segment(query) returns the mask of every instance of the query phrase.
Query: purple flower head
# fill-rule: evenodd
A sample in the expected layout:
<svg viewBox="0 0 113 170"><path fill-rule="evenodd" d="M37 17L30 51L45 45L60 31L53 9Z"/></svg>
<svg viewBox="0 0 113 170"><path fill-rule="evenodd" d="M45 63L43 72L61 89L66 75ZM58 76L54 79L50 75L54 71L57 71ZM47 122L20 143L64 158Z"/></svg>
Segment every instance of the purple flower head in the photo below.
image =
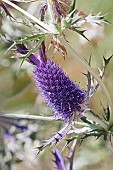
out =
<svg viewBox="0 0 113 170"><path fill-rule="evenodd" d="M35 69L34 74L35 82L46 101L52 108L55 114L55 117L59 119L68 120L71 118L74 113L74 112L78 111L80 112L82 108L81 109L81 104L84 103L86 97L86 93L85 91L80 89L80 87L72 82L69 78L57 64L50 60L47 60L46 64L41 64Z"/></svg>
<svg viewBox="0 0 113 170"><path fill-rule="evenodd" d="M39 61L35 56L30 55L28 58L29 58L30 62L36 65L36 67L34 71L34 79L36 84L45 100L52 109L54 111L54 115L56 119L61 119L67 121L69 121L72 117L75 118L76 116L75 112L76 113L79 112L79 113L83 112L82 104L85 102L87 93L86 91L82 89L72 81L70 79L59 66L59 65L50 60L46 58L44 44L43 42L42 45L39 51L40 57ZM35 57L35 61L34 59Z"/></svg>

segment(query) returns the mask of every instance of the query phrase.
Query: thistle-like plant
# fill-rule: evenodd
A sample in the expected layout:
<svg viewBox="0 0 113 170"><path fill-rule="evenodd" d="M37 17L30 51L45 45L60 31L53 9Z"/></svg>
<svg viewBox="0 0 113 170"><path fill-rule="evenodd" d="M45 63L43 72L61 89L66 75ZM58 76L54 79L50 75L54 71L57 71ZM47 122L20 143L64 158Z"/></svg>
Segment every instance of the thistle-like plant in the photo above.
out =
<svg viewBox="0 0 113 170"><path fill-rule="evenodd" d="M35 67L34 74L34 79L37 86L43 97L47 103L52 109L54 113L54 115L53 119L63 120L66 124L64 128L49 140L46 141L40 148L39 146L39 151L43 149L46 145L59 142L70 130L73 126L74 125L74 121L78 119L80 117L83 121L88 123L92 126L96 126L96 124L89 121L87 119L84 114L86 113L84 112L91 111L90 115L94 116L92 121L96 121L95 120L106 130L107 126L107 124L102 121L101 120L98 116L96 116L86 104L87 100L89 100L99 87L99 84L97 83L94 85L93 79L89 72L86 76L88 80L88 88L85 90L80 88L77 84L73 83L67 75L63 71L58 65L49 59L47 59L47 56L45 52L45 45L43 41L39 50L38 51L39 55L37 58L35 54L30 54L27 59L27 61L36 66ZM25 44L18 44L17 47L17 51L22 55L29 54L29 53L28 49L23 45ZM105 63L105 66L104 66L102 71L100 71L100 79L102 78L106 67L112 56L107 60L104 59Z"/></svg>
<svg viewBox="0 0 113 170"><path fill-rule="evenodd" d="M94 136L98 138L103 135L104 140L110 140L113 133L113 105L109 94L107 89L102 80L107 66L109 62L112 57L112 55L108 58L103 57L104 64L102 69L99 69L100 74L98 76L95 72L91 67L91 58L88 62L82 57L77 54L73 49L67 39L65 32L68 29L76 32L89 41L85 34L84 25L93 23L101 25L101 23L109 23L100 13L94 16L92 13L88 14L78 10L76 7L76 1L74 0L69 2L65 1L51 0L45 1L40 10L40 17L38 18L32 15L18 6L12 2L8 0L1 0L1 6L10 17L13 15L6 8L6 4L12 7L20 12L29 19L33 21L30 23L35 31L35 34L23 37L20 39L15 40L11 46L8 50L15 46L17 50L19 58L22 59L22 63L26 60L30 63L35 66L33 73L35 83L47 104L50 106L53 111L53 115L49 117L29 115L17 115L11 114L6 116L17 117L35 119L60 121L64 122L64 127L54 134L51 138L46 140L42 145L38 147L38 153L43 150L46 146L51 144L52 146L56 145L59 141L67 135L72 134L71 138L66 139L66 146L73 141L76 143L76 139L82 141L86 138L90 136ZM87 78L88 81L87 86L87 90L82 88L71 80L68 75L64 72L60 66L48 57L47 53L47 49L45 43L48 36L52 37L49 45L52 45L54 50L53 54L60 50L65 60L65 58L68 52L79 61L82 66L87 70L87 73L83 73ZM92 109L87 103L93 95L97 90L100 85L102 90L106 97L108 103L108 107L106 108L103 107L103 118L99 117ZM57 166L57 169L65 169L65 164L63 160L61 152L56 149L54 149L53 153L55 158L55 162ZM73 159L75 144L71 146L73 147L72 152L70 150L70 170L72 169ZM24 43L30 42L34 41L36 45L32 49L28 49ZM76 125L79 125L79 128L76 128ZM38 55L34 54L38 51ZM80 122L77 120L80 119Z"/></svg>

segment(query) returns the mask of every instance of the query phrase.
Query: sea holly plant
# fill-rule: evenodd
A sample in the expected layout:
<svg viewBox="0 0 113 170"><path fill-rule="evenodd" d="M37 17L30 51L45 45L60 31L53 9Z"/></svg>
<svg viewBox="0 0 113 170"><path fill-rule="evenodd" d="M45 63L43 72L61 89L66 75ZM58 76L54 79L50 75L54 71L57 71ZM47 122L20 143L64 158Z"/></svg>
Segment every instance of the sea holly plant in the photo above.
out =
<svg viewBox="0 0 113 170"><path fill-rule="evenodd" d="M56 63L47 58L45 51L45 45L43 41L39 50L38 49L39 55L38 59L34 54L30 54L26 60L37 67L34 71L34 79L36 84L39 89L40 92L45 100L52 109L54 111L54 115L53 119L59 120L63 120L65 122L66 126L57 133L51 138L44 143L45 144L38 148L41 150L46 146L50 144L55 144L59 142L70 130L74 125L75 120L79 118L85 122L88 121L88 124L95 125L93 126L97 125L94 122L92 123L84 116L85 112L89 111L91 116L94 116L93 121L95 121L99 122L104 130L106 130L107 126L107 124L102 121L101 123L101 118L100 118L94 114L92 110L87 106L87 102L92 96L95 93L99 86L99 83L95 82L94 81L94 77L88 72L86 76L88 80L88 88L85 90L80 88L77 84L73 83L70 79ZM28 53L28 51L27 47L22 44L18 44L17 47L17 51L22 55ZM108 61L112 56L107 60L104 57L104 62L105 61L102 72L100 69L100 79L102 79L104 73L108 63L110 63L106 61Z"/></svg>
<svg viewBox="0 0 113 170"><path fill-rule="evenodd" d="M48 106L52 109L53 113L50 117L29 115L19 114L5 114L4 117L6 117L7 123L7 116L13 118L17 117L23 119L33 119L49 121L60 121L63 123L63 127L50 138L45 141L41 146L37 146L38 151L37 154L39 154L46 146L51 145L53 149L53 153L55 160L56 165L58 170L62 170L66 169L65 162L61 152L56 147L59 142L63 139L67 142L62 150L66 148L68 145L73 144L70 148L69 166L69 170L72 170L75 149L77 141L82 141L86 138L92 136L98 138L102 136L104 140L109 140L110 142L113 132L113 104L107 89L102 80L107 67L113 55L107 58L103 57L103 65L102 69L99 69L99 74L97 75L91 66L91 59L87 62L84 58L79 55L75 51L71 46L65 33L67 29L75 32L89 41L85 34L84 25L94 23L100 25L103 23L110 24L105 18L105 16L99 14L95 15L91 13L87 14L77 9L75 0L69 1L48 0L43 2L40 9L40 16L36 17L28 12L17 5L13 1L5 0L1 0L0 4L4 11L8 16L11 20L15 20L15 17L12 11L10 12L9 6L20 12L31 23L27 26L33 27L32 34L16 39L14 39L11 45L7 51L15 47L17 53L15 58L21 59L21 65L26 61L33 65L34 69L33 74L34 81L37 87L44 99ZM67 53L76 58L80 63L87 71L87 73L83 73L87 79L87 87L85 90L76 83L74 83L58 64L52 59L48 56L48 52L50 48L47 48L46 41L48 37L52 37L49 46L49 47L53 46L53 56L56 52L60 51L64 59L67 57ZM98 116L95 112L88 104L88 102L98 89L99 86L101 88L106 98L108 103L108 107L104 108L102 104L103 112L103 117ZM34 47L30 48L26 46L31 43ZM15 1L16 2L20 2L25 3L25 1ZM72 136L68 138L68 134ZM4 17L3 13L0 15ZM18 18L16 18L17 22L18 22ZM25 23L22 21L23 25Z"/></svg>

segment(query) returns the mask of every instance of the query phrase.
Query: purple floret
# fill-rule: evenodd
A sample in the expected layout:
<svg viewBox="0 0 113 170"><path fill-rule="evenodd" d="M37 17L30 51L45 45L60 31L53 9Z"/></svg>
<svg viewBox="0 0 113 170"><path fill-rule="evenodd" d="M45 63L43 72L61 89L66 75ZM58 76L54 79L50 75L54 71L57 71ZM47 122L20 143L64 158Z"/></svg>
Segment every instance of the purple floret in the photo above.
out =
<svg viewBox="0 0 113 170"><path fill-rule="evenodd" d="M45 11L47 8L47 4L46 4L43 6L42 7L40 10L40 15L43 15Z"/></svg>

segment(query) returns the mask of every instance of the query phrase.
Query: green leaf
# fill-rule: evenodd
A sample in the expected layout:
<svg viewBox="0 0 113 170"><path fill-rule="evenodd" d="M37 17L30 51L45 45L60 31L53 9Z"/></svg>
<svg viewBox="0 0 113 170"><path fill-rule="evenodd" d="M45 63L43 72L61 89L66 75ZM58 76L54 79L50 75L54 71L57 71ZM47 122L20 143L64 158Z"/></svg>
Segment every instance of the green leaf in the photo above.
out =
<svg viewBox="0 0 113 170"><path fill-rule="evenodd" d="M85 123L89 124L89 125L93 124L89 121L88 121L86 117L81 117L81 120Z"/></svg>
<svg viewBox="0 0 113 170"><path fill-rule="evenodd" d="M73 0L70 6L69 14L70 13L75 9L76 0ZM72 18L74 14L72 14L71 16Z"/></svg>
<svg viewBox="0 0 113 170"><path fill-rule="evenodd" d="M104 113L103 117L105 120L105 122L106 120L108 124L109 123L110 117L110 110L108 105L107 108L104 108L103 104L102 106L102 102L101 105L103 109Z"/></svg>
<svg viewBox="0 0 113 170"><path fill-rule="evenodd" d="M25 38L18 40L15 41L17 45L18 44L23 43L23 42L28 41L35 41L35 40L43 38L43 37L47 35L45 34L35 34L37 35L27 36Z"/></svg>
<svg viewBox="0 0 113 170"><path fill-rule="evenodd" d="M78 138L78 136L76 136L66 139L65 140L67 141L67 145L74 140Z"/></svg>
<svg viewBox="0 0 113 170"><path fill-rule="evenodd" d="M61 33L62 29L61 28L58 24L55 24L55 26L59 33Z"/></svg>
<svg viewBox="0 0 113 170"><path fill-rule="evenodd" d="M88 137L93 136L97 138L97 139L102 136L103 136L105 141L107 138L107 133L104 131L100 129L94 129L90 131L84 135L81 139L83 140Z"/></svg>
<svg viewBox="0 0 113 170"><path fill-rule="evenodd" d="M40 39L39 42L41 39L45 39L46 34L35 34L37 35L27 36L24 38L19 40L15 40L11 46L9 47L5 53L6 53L10 50L16 45L27 41L37 41L35 40ZM31 54L31 53L30 52L30 54ZM24 57L25 57L25 56L24 55Z"/></svg>
<svg viewBox="0 0 113 170"><path fill-rule="evenodd" d="M23 62L26 60L29 55L36 52L40 47L45 38L45 35L43 35L39 40L37 46L29 51L27 54L22 57L23 59L20 66L22 66Z"/></svg>
<svg viewBox="0 0 113 170"><path fill-rule="evenodd" d="M96 117L101 120L102 120L100 116L96 114L91 110L89 111Z"/></svg>
<svg viewBox="0 0 113 170"><path fill-rule="evenodd" d="M88 96L90 93L91 85L92 77L90 72L88 71L87 73L83 73L83 75L85 75L87 79L88 83L87 86L88 92ZM91 54L88 62L87 62L90 67L91 65Z"/></svg>

